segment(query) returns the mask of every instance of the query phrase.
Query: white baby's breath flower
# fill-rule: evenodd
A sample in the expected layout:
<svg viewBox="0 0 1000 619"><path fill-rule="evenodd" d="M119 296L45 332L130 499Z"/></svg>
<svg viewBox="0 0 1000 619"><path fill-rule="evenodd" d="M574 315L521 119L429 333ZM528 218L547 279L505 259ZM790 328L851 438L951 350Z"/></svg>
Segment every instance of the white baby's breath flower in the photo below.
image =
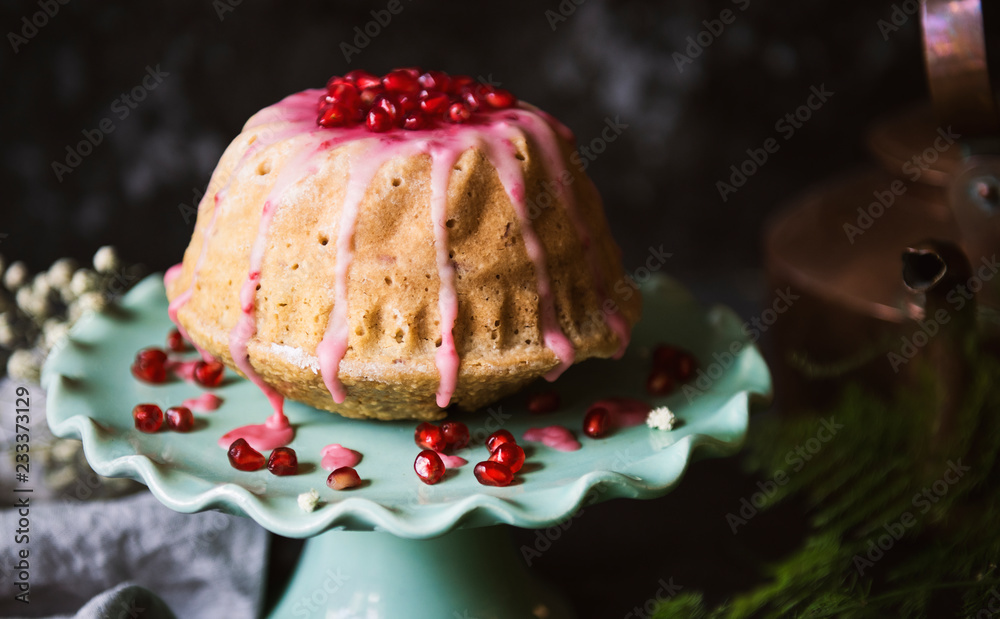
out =
<svg viewBox="0 0 1000 619"><path fill-rule="evenodd" d="M69 325L57 319L49 319L44 323L42 333L45 348L50 350L59 346L68 335L69 331Z"/></svg>
<svg viewBox="0 0 1000 619"><path fill-rule="evenodd" d="M315 510L319 502L319 494L315 489L311 489L307 492L305 492L298 495L297 500L298 505L304 512L311 512Z"/></svg>
<svg viewBox="0 0 1000 619"><path fill-rule="evenodd" d="M651 428L667 431L674 429L676 421L675 415L665 405L651 410L647 417L646 423Z"/></svg>
<svg viewBox="0 0 1000 619"><path fill-rule="evenodd" d="M9 348L16 342L17 336L10 318L8 314L0 314L0 345Z"/></svg>
<svg viewBox="0 0 1000 619"><path fill-rule="evenodd" d="M69 286L70 291L74 297L79 297L86 293L98 290L100 280L96 273L88 269L79 269L74 273Z"/></svg>
<svg viewBox="0 0 1000 619"><path fill-rule="evenodd" d="M12 379L37 383L40 378L40 374L43 357L38 351L23 349L14 351L7 362L7 373Z"/></svg>
<svg viewBox="0 0 1000 619"><path fill-rule="evenodd" d="M93 264L96 271L102 274L110 274L117 270L120 266L120 262L116 250L111 246L103 246L97 250L93 258Z"/></svg>
<svg viewBox="0 0 1000 619"><path fill-rule="evenodd" d="M3 282L6 288L12 291L16 291L26 283L29 277L29 273L26 265L21 261L16 261L9 266L4 273Z"/></svg>
<svg viewBox="0 0 1000 619"><path fill-rule="evenodd" d="M70 258L62 258L53 263L45 275L50 286L60 292L67 287L68 287L77 268L74 260Z"/></svg>

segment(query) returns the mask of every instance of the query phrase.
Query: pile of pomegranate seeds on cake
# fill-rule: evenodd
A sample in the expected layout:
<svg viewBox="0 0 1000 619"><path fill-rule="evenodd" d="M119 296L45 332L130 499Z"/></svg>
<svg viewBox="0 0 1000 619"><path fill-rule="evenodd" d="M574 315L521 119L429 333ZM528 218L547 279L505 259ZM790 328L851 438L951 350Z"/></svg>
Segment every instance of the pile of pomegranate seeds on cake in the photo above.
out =
<svg viewBox="0 0 1000 619"><path fill-rule="evenodd" d="M422 72L418 67L392 70L381 78L362 70L354 70L343 76L334 76L327 82L326 93L319 99L317 124L324 127L349 127L363 123L368 130L374 132L385 132L395 128L410 130L431 129L440 122L463 123L471 120L478 111L510 108L518 102L510 92L480 83L465 75L451 75L438 71Z"/></svg>

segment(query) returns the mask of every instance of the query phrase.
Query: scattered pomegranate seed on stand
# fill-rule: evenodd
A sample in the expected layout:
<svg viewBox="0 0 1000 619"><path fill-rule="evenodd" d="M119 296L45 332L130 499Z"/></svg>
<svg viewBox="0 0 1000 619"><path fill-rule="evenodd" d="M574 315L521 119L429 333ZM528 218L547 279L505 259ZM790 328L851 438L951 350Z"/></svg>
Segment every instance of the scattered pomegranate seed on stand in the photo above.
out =
<svg viewBox="0 0 1000 619"><path fill-rule="evenodd" d="M448 421L441 424L441 430L446 442L447 446L454 450L462 449L468 445L470 438L470 434L468 428L464 423L456 421Z"/></svg>
<svg viewBox="0 0 1000 619"><path fill-rule="evenodd" d="M296 452L292 449L287 447L278 447L273 450L267 461L267 469L273 474L277 476L283 476L296 475L298 472L298 465Z"/></svg>
<svg viewBox="0 0 1000 619"><path fill-rule="evenodd" d="M327 486L334 490L344 490L356 487L361 484L361 478L355 469L351 467L346 466L338 468L331 472L327 479Z"/></svg>
<svg viewBox="0 0 1000 619"><path fill-rule="evenodd" d="M553 412L559 408L561 402L558 393L554 391L547 391L536 393L529 396L527 400L527 407L530 413L539 414Z"/></svg>
<svg viewBox="0 0 1000 619"><path fill-rule="evenodd" d="M606 408L598 406L590 409L585 416L583 426L583 432L588 436L595 439L602 438L607 435L609 428L610 413Z"/></svg>
<svg viewBox="0 0 1000 619"><path fill-rule="evenodd" d="M167 342L168 347L171 351L178 352L184 352L188 350L188 346L178 329L175 328L168 333Z"/></svg>
<svg viewBox="0 0 1000 619"><path fill-rule="evenodd" d="M166 422L167 428L176 432L186 433L192 431L194 424L194 416L189 408L183 406L169 407L165 413Z"/></svg>
<svg viewBox="0 0 1000 619"><path fill-rule="evenodd" d="M228 451L228 457L231 465L235 468L242 471L255 471L264 467L266 462L264 456L259 452L252 448L245 439L240 438L233 442Z"/></svg>
<svg viewBox="0 0 1000 619"><path fill-rule="evenodd" d="M425 483L429 485L437 484L445 474L445 467L443 462L437 452L429 449L425 449L418 454L414 463L414 469L419 478Z"/></svg>
<svg viewBox="0 0 1000 619"><path fill-rule="evenodd" d="M157 384L165 382L167 378L166 364L167 360L167 355L163 350L156 348L146 348L138 352L131 367L131 372L136 378L149 383Z"/></svg>
<svg viewBox="0 0 1000 619"><path fill-rule="evenodd" d="M477 464L474 470L474 474L479 482L484 485L495 486L507 486L513 481L513 473L510 468L500 463L493 461L485 461Z"/></svg>
<svg viewBox="0 0 1000 619"><path fill-rule="evenodd" d="M437 451L443 451L447 444L445 436L441 428L432 424L427 422L423 422L416 427L414 438L416 445L428 450Z"/></svg>
<svg viewBox="0 0 1000 619"><path fill-rule="evenodd" d="M225 367L220 361L209 361L211 362L199 361L195 367L194 372L194 378L197 383L206 387L216 387L222 382Z"/></svg>
<svg viewBox="0 0 1000 619"><path fill-rule="evenodd" d="M163 413L160 407L154 404L139 404L134 407L132 412L135 428L144 433L154 433L159 431L163 424Z"/></svg>
<svg viewBox="0 0 1000 619"><path fill-rule="evenodd" d="M500 445L506 443L516 443L515 437L507 430L502 429L493 433L487 438L485 443L488 450L492 453Z"/></svg>
<svg viewBox="0 0 1000 619"><path fill-rule="evenodd" d="M646 382L646 390L650 395L659 396L668 395L674 391L678 383L685 383L693 377L697 368L696 358L689 352L663 343L654 349L652 356L652 368Z"/></svg>
<svg viewBox="0 0 1000 619"><path fill-rule="evenodd" d="M525 453L523 449L515 443L502 443L491 454L489 461L499 463L507 467L514 473L521 469L525 461Z"/></svg>

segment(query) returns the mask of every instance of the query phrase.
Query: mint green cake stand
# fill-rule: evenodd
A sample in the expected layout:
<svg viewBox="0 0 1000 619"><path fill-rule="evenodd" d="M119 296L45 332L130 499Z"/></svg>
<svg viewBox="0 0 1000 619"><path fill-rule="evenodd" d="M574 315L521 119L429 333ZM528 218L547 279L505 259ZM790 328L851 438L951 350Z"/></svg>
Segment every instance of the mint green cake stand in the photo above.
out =
<svg viewBox="0 0 1000 619"><path fill-rule="evenodd" d="M422 484L411 469L418 450L413 441L415 423L350 420L289 401L285 412L298 430L293 444L303 470L295 477L275 477L265 470L250 473L234 470L216 441L225 431L269 415L268 402L252 384L231 374L215 392L225 400L219 411L198 414L194 432L143 434L133 428L130 409L139 402L152 402L165 408L202 393L196 386L179 380L160 386L142 384L129 375L130 362L138 348L162 345L170 327L162 281L151 276L128 293L121 304L79 321L65 345L50 355L42 376L48 396L48 421L56 436L81 438L89 463L98 474L140 480L168 507L185 513L212 509L248 516L276 535L309 539L290 583L270 617L387 618L563 618L573 616L568 604L533 577L499 525L542 529L569 519L582 505L614 498L656 498L675 487L693 458L734 454L746 437L750 400L771 396L770 374L757 349L745 340L741 320L727 308L703 309L676 281L654 278L643 287L644 316L627 355L621 361L589 361L571 369L554 386L564 402L558 412L535 416L525 410L523 393L486 410L454 416L469 425L475 446L458 452L470 462L434 486ZM651 348L663 341L694 351L705 373L696 384L698 391L651 399L654 405L667 404L682 422L670 433L642 426L620 429L603 440L591 440L579 432L585 410L594 400L610 396L646 397L643 392ZM478 484L472 465L489 457L480 440L502 426L520 438L528 428L559 423L575 430L583 446L578 452L562 452L527 442L529 461L512 486L497 489ZM319 467L321 447L336 442L365 454L356 470L368 482L360 488L338 492L325 487L326 472ZM297 504L298 495L315 488L323 500L317 510L306 513Z"/></svg>

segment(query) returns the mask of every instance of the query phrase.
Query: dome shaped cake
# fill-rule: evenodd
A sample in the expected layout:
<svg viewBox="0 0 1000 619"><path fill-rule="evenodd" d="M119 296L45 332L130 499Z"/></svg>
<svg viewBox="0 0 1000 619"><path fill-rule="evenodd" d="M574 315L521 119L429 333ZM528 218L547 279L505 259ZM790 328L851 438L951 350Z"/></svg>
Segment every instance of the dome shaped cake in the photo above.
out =
<svg viewBox="0 0 1000 619"><path fill-rule="evenodd" d="M468 410L483 406L543 375L552 380L577 360L621 355L640 312L639 299L626 278L595 187L570 159L574 147L571 132L548 115L508 94L457 76L398 69L381 79L359 71L330 81L327 88L296 93L252 116L222 156L198 210L197 223L182 263L169 270L165 278L172 319L195 346L258 383L278 410L284 396L346 416L385 419L437 419L451 403Z"/></svg>

